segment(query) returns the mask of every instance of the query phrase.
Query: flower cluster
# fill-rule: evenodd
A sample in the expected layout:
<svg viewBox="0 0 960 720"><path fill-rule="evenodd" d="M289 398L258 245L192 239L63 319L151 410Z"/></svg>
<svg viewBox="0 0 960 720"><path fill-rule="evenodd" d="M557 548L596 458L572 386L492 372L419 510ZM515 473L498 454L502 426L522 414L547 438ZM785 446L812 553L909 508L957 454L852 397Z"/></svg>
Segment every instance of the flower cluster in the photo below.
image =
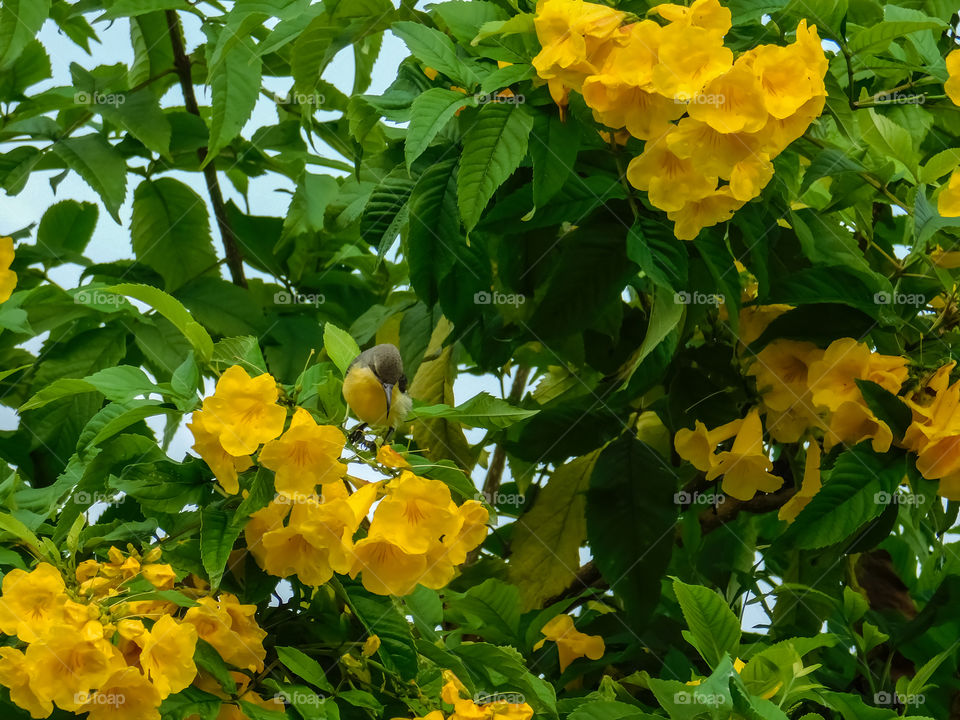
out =
<svg viewBox="0 0 960 720"><path fill-rule="evenodd" d="M577 630L574 626L573 620L569 615L561 614L548 621L540 631L545 637L535 644L533 649L538 650L548 640L556 643L558 648L560 669L562 673L576 658L587 657L592 660L599 660L605 652L605 644L603 638L597 635L588 635Z"/></svg>
<svg viewBox="0 0 960 720"><path fill-rule="evenodd" d="M174 590L176 577L170 565L160 563L157 548L141 558L132 548L127 555L111 547L107 561L82 561L68 582L57 566L42 561L31 572L15 568L4 577L0 599L0 631L19 642L0 648L0 683L9 689L11 700L35 718L49 717L54 706L69 712L88 712L91 720L138 718L158 720L161 700L199 680L193 657L198 637L210 642L227 663L253 670L262 670L265 653L261 642L265 635L253 618L255 606L240 605L235 597L224 594L217 600L204 596L180 618L178 606L165 600L138 600L138 581L150 590ZM196 580L196 587L181 586L182 593L199 594L202 581Z"/></svg>
<svg viewBox="0 0 960 720"><path fill-rule="evenodd" d="M9 237L0 237L0 302L4 302L10 298L13 292L16 287L18 278L16 272L10 269L15 257L14 244L13 239Z"/></svg>
<svg viewBox="0 0 960 720"><path fill-rule="evenodd" d="M916 466L925 479L939 479L939 495L952 500L960 500L960 413L956 412L960 404L960 381L950 384L949 376L956 362L950 362L937 370L922 387L908 394L905 399L912 412L912 422L905 433L902 444L907 449L917 454Z"/></svg>
<svg viewBox="0 0 960 720"><path fill-rule="evenodd" d="M940 193L937 200L939 214L944 217L960 217L960 168L953 170L946 187ZM960 105L960 50L954 50L946 56L946 65L949 77L944 84L945 92L955 105Z"/></svg>
<svg viewBox="0 0 960 720"><path fill-rule="evenodd" d="M642 153L630 162L626 175L632 186L647 192L651 204L667 213L678 239L693 240L702 229L728 219L749 200L758 196L773 175L772 160L804 132L823 110L826 94L824 80L828 64L815 27L799 22L795 42L788 46L760 45L735 58L723 41L731 26L731 13L716 0L696 0L689 8L673 4L658 5L650 11L666 23L648 20L626 23L627 13L579 0L539 0L535 24L542 49L532 63L558 103L565 103L570 88L579 91L599 122L647 142Z"/></svg>
<svg viewBox="0 0 960 720"><path fill-rule="evenodd" d="M534 713L533 708L525 702L514 703L504 699L497 699L492 702L476 703L477 698L469 698L469 691L456 675L447 669L442 672L444 683L441 693L442 703L453 707L453 712L447 715L447 720L531 720ZM418 720L444 720L443 710L434 710Z"/></svg>
<svg viewBox="0 0 960 720"><path fill-rule="evenodd" d="M297 576L304 584L318 586L332 579L333 573L359 575L366 589L379 594L407 595L420 583L436 590L452 580L456 567L486 538L488 513L481 503L470 499L458 507L445 483L416 476L402 456L385 444L377 453L377 464L392 476L397 468L402 472L388 482L365 483L355 478L348 478L356 490L351 492L344 480L348 466L340 461L346 437L338 426L318 425L306 409L297 407L285 432L286 410L279 404L276 380L267 373L252 379L242 368L233 365L218 381L214 395L205 399L201 410L193 414L192 430L196 449L228 493L239 492L238 473L254 465L253 455L262 444L256 463L275 472L276 499L252 515L245 529L246 545L262 570L279 577ZM376 500L378 504L363 538L355 539Z"/></svg>
<svg viewBox="0 0 960 720"><path fill-rule="evenodd" d="M762 412L766 418L766 430L774 441L785 443L797 442L814 430L822 434L824 448L828 450L840 443L852 446L869 439L875 452L886 452L892 444L893 434L887 423L876 417L864 398L857 381L869 381L896 395L909 375L906 357L882 355L852 338L841 338L822 350L811 343L789 340L773 340L757 355L746 371L755 378L761 398L760 406L751 410L745 418L711 429L697 421L693 430L681 428L675 436L675 446L679 455L705 473L708 481L723 476L722 490L736 499L749 500L759 491L772 492L782 487L782 479L772 473L773 466L763 442ZM804 491L810 498L819 486L818 463L805 474L810 478ZM718 446L733 438L732 449L718 451Z"/></svg>

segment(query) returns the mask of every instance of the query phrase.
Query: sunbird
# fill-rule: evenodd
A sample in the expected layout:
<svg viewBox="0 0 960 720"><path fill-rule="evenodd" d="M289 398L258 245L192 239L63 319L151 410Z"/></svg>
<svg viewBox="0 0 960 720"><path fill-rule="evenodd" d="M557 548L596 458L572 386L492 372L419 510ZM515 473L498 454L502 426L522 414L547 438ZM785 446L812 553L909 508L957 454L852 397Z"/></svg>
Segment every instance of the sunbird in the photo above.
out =
<svg viewBox="0 0 960 720"><path fill-rule="evenodd" d="M387 428L386 439L390 436L410 411L412 400L406 393L407 382L400 353L396 346L389 344L379 344L360 353L349 365L345 377L342 391L344 399L352 412L363 423L351 433L350 438L353 442L360 441L367 426L376 429Z"/></svg>

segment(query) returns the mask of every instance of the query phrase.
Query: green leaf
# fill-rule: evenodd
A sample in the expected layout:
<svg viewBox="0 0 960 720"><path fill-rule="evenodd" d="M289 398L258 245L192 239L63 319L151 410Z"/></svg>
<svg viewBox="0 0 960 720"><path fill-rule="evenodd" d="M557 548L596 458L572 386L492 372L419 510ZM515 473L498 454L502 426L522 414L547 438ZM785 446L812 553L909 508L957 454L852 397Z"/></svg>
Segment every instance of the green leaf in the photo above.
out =
<svg viewBox="0 0 960 720"><path fill-rule="evenodd" d="M5 0L0 6L0 72L9 68L33 39L49 15L51 8L51 0Z"/></svg>
<svg viewBox="0 0 960 720"><path fill-rule="evenodd" d="M412 21L395 22L391 27L392 32L405 43L414 57L448 77L458 85L470 90L479 80L479 75L474 64L459 57L452 40L440 31Z"/></svg>
<svg viewBox="0 0 960 720"><path fill-rule="evenodd" d="M443 418L457 421L472 427L479 427L492 430L503 429L537 414L539 410L531 410L515 407L505 400L494 397L483 391L469 400L454 408L444 404L416 407L407 420L427 418Z"/></svg>
<svg viewBox="0 0 960 720"><path fill-rule="evenodd" d="M438 286L460 260L458 251L464 243L460 224L457 203L456 157L430 165L414 186L409 205L409 226L406 257L409 268L410 281L419 298L427 305L432 306L437 302Z"/></svg>
<svg viewBox="0 0 960 720"><path fill-rule="evenodd" d="M202 720L214 720L217 716L222 705L222 700L216 696L200 690L192 685L187 688L169 696L161 703L160 710L163 720L187 720L187 718L198 717Z"/></svg>
<svg viewBox="0 0 960 720"><path fill-rule="evenodd" d="M172 178L164 177L156 180L143 180L133 194L133 218L130 225L130 233L133 240L133 250L138 260L159 273L163 278L167 292L172 292L191 279L216 267L217 257L210 235L210 223L205 202L191 188Z"/></svg>
<svg viewBox="0 0 960 720"><path fill-rule="evenodd" d="M865 442L840 454L820 490L781 537L779 541L794 548L811 549L825 547L851 538L857 530L880 515L888 504L882 500L893 494L905 475L904 456L893 453L878 455Z"/></svg>
<svg viewBox="0 0 960 720"><path fill-rule="evenodd" d="M91 238L98 219L98 210L95 204L87 202L82 203L72 200L65 200L52 205L45 211L37 233L37 245L52 258L59 262L67 262L82 254Z"/></svg>
<svg viewBox="0 0 960 720"><path fill-rule="evenodd" d="M741 634L740 623L737 617L719 594L710 588L686 584L674 578L673 587L689 630L687 638L711 668L717 666L725 655L737 656Z"/></svg>
<svg viewBox="0 0 960 720"><path fill-rule="evenodd" d="M209 123L210 135L204 166L214 159L222 148L226 147L239 133L251 114L259 96L261 81L262 62L250 38L244 38L226 53L221 60L211 68L209 81L212 91L212 109Z"/></svg>
<svg viewBox="0 0 960 720"><path fill-rule="evenodd" d="M411 195L416 183L415 179L409 176L403 166L396 168L384 176L371 194L361 221L361 231L365 240L377 247L379 257L383 256L398 236L409 215Z"/></svg>
<svg viewBox="0 0 960 720"><path fill-rule="evenodd" d="M77 172L92 189L99 195L113 218L119 223L119 210L125 198L126 192L126 164L120 153L99 134L89 134L78 137L69 137L58 140L53 146L54 152L64 161L68 168Z"/></svg>
<svg viewBox="0 0 960 720"><path fill-rule="evenodd" d="M951 172L960 165L960 148L950 148L936 154L927 161L922 167L919 174L919 183L930 183L935 182L945 175Z"/></svg>
<svg viewBox="0 0 960 720"><path fill-rule="evenodd" d="M411 107L411 115L405 142L405 156L407 168L424 152L436 136L454 116L457 111L466 106L476 106L476 100L471 96L458 92L441 88L431 88L416 98Z"/></svg>
<svg viewBox="0 0 960 720"><path fill-rule="evenodd" d="M591 476L586 509L588 537L594 556L594 562L617 596L622 600L633 628L638 629L645 625L660 599L660 579L665 572L674 546L674 527L678 512L674 497L676 485L675 472L658 453L628 433L609 444L601 453Z"/></svg>
<svg viewBox="0 0 960 720"><path fill-rule="evenodd" d="M520 626L520 594L516 586L495 578L489 578L461 593L448 590L444 592L444 598L448 607L447 616L465 631L474 633L491 642L517 646L521 645Z"/></svg>
<svg viewBox="0 0 960 720"><path fill-rule="evenodd" d="M324 228L324 216L327 208L339 194L340 187L335 178L327 175L304 173L300 178L283 222L283 238L291 237L311 232L318 232Z"/></svg>
<svg viewBox="0 0 960 720"><path fill-rule="evenodd" d="M122 17L131 17L151 12L170 9L175 10L191 10L189 3L185 0L113 0L109 5L104 14L97 19L101 20L114 19Z"/></svg>
<svg viewBox="0 0 960 720"><path fill-rule="evenodd" d="M102 393L108 400L120 402L128 401L139 395L146 395L159 392L157 387L140 368L127 365L115 366L117 367L106 368L86 377L85 380Z"/></svg>
<svg viewBox="0 0 960 720"><path fill-rule="evenodd" d="M324 348L328 356L344 376L350 364L360 353L359 347L351 335L345 331L328 322L324 328Z"/></svg>
<svg viewBox="0 0 960 720"><path fill-rule="evenodd" d="M256 337L247 336L243 337L224 338L214 345L212 357L210 363L212 368L221 373L232 365L241 365L252 376L261 374L266 372L266 364L259 346L259 342Z"/></svg>
<svg viewBox="0 0 960 720"><path fill-rule="evenodd" d="M533 200L536 208L542 208L554 197L571 175L580 145L580 138L578 125L572 122L563 122L558 113L546 113L538 112L535 119L529 146L530 154L533 165Z"/></svg>
<svg viewBox="0 0 960 720"><path fill-rule="evenodd" d="M877 418L887 424L893 433L894 439L900 441L913 419L911 409L898 397L876 383L869 380L855 379L857 385L868 406Z"/></svg>
<svg viewBox="0 0 960 720"><path fill-rule="evenodd" d="M867 52L874 54L882 53L893 40L915 32L926 30L939 30L948 26L945 22L931 18L930 21L902 21L894 22L886 21L863 28L853 35L848 44L848 49L851 54L857 54Z"/></svg>
<svg viewBox="0 0 960 720"><path fill-rule="evenodd" d="M512 647L499 646L486 643L464 642L453 650L462 660L472 676L478 691L484 693L505 693L518 691L524 695L526 702L534 708L536 717L545 716L554 720L558 717L556 696L554 688L542 678L534 675L527 669L522 655Z"/></svg>
<svg viewBox="0 0 960 720"><path fill-rule="evenodd" d="M128 283L124 283L107 288L110 292L134 298L147 304L168 320L180 331L193 347L199 360L205 364L210 360L213 350L213 342L210 336L202 326L194 320L180 302L168 294L157 288L151 286Z"/></svg>
<svg viewBox="0 0 960 720"><path fill-rule="evenodd" d="M547 484L537 495L532 507L522 515L514 526L509 567L510 580L519 587L523 608L527 610L540 607L545 600L561 593L573 582L580 567L580 548L587 538L586 509L586 496L599 452L594 452L561 465L553 472Z"/></svg>
<svg viewBox="0 0 960 720"><path fill-rule="evenodd" d="M92 104L91 108L107 119L127 131L148 149L161 155L168 156L172 132L170 123L159 105L157 96L149 90L145 89L136 92L107 97L110 102Z"/></svg>
<svg viewBox="0 0 960 720"><path fill-rule="evenodd" d="M234 515L225 511L208 508L204 508L201 517L200 544L201 559L208 576L212 588L218 588L235 542L243 528L245 518L241 517L241 522L234 522Z"/></svg>
<svg viewBox="0 0 960 720"><path fill-rule="evenodd" d="M415 647L409 624L393 603L392 599L376 596L359 587L352 587L347 590L351 606L358 618L369 633L377 635L382 640L378 653L387 670L398 674L404 681L416 677L418 670L418 654Z"/></svg>
<svg viewBox="0 0 960 720"><path fill-rule="evenodd" d="M627 235L627 254L656 285L671 292L682 290L686 286L688 274L688 256L686 244L677 242L668 224L644 215L637 219Z"/></svg>
<svg viewBox="0 0 960 720"><path fill-rule="evenodd" d="M232 694L236 693L236 683L230 673L229 668L215 648L202 638L198 638L194 654L194 658L196 666L205 671L218 681L223 689Z"/></svg>
<svg viewBox="0 0 960 720"><path fill-rule="evenodd" d="M458 179L458 200L464 224L469 232L477 224L487 204L498 187L510 176L519 165L526 153L529 136L533 127L533 117L523 105L491 103L481 108L474 124L465 135Z"/></svg>
<svg viewBox="0 0 960 720"><path fill-rule="evenodd" d="M326 692L333 694L334 690L319 662L311 658L298 649L291 647L278 646L276 649L279 660L285 667L308 683Z"/></svg>

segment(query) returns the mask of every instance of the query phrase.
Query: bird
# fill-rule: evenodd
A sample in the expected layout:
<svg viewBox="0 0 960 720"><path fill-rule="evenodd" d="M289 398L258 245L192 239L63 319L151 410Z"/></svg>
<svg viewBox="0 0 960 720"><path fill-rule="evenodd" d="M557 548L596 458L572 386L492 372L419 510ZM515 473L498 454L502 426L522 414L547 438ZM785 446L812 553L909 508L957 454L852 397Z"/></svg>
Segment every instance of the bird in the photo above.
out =
<svg viewBox="0 0 960 720"><path fill-rule="evenodd" d="M350 440L356 443L362 439L365 428L370 427L376 429L387 428L385 440L389 438L410 411L412 404L410 396L406 394L407 379L404 374L401 354L396 346L386 343L377 345L360 353L348 366L343 383L342 394L349 408L362 424L351 433Z"/></svg>

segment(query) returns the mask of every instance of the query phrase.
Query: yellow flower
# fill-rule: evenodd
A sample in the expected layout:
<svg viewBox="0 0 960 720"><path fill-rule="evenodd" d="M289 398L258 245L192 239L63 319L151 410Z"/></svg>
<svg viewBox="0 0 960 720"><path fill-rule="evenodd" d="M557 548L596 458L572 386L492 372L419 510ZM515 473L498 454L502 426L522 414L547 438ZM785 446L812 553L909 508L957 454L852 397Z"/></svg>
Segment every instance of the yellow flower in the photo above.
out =
<svg viewBox="0 0 960 720"><path fill-rule="evenodd" d="M708 430L705 424L695 419L695 429L681 428L675 435L674 444L678 454L681 458L690 462L699 470L705 472L711 468L716 463L715 450L718 445L736 435L744 421L738 419L718 427L712 430Z"/></svg>
<svg viewBox="0 0 960 720"><path fill-rule="evenodd" d="M825 96L820 95L809 100L793 115L782 119L771 116L768 120L767 125L755 135L761 142L762 148L770 157L774 157L784 150L788 145L804 134L810 125L822 112L825 105Z"/></svg>
<svg viewBox="0 0 960 720"><path fill-rule="evenodd" d="M573 620L569 615L563 614L555 617L544 625L540 632L546 637L535 644L533 649L537 650L548 640L556 642L559 654L559 661L561 672L565 671L572 661L581 657L586 657L592 660L598 660L603 656L605 649L604 639L598 635L588 635L575 629Z"/></svg>
<svg viewBox="0 0 960 720"><path fill-rule="evenodd" d="M947 184L940 192L937 199L937 205L938 213L943 217L960 217L960 170L954 170L951 175Z"/></svg>
<svg viewBox="0 0 960 720"><path fill-rule="evenodd" d="M828 430L824 437L824 448L829 451L832 447L841 442L853 446L869 438L875 452L882 453L889 450L892 440L892 432L887 424L878 419L863 401L850 400L843 403L831 413Z"/></svg>
<svg viewBox="0 0 960 720"><path fill-rule="evenodd" d="M250 671L259 672L263 670L266 653L261 642L267 635L257 624L255 619L256 605L241 605L233 594L222 593L218 602L211 597L199 598L198 605L187 609L183 622L192 624L196 627L198 636L213 646L227 663Z"/></svg>
<svg viewBox="0 0 960 720"><path fill-rule="evenodd" d="M734 213L744 205L744 201L735 198L729 185L723 187L703 197L690 200L677 210L667 212L668 219L674 221L674 235L681 240L694 240L703 228L712 226L730 219Z"/></svg>
<svg viewBox="0 0 960 720"><path fill-rule="evenodd" d="M782 486L783 479L770 473L773 465L763 446L762 435L762 427L758 409L753 408L744 419L743 423L734 440L731 450L718 453L715 464L707 471L706 480L711 481L723 475L722 488L725 493L738 500L747 501L753 498L758 491L774 492Z"/></svg>
<svg viewBox="0 0 960 720"><path fill-rule="evenodd" d="M222 488L229 494L236 494L239 490L238 473L247 470L252 464L251 458L247 455L237 457L230 454L224 450L221 444L219 435L209 429L205 420L210 416L202 411L195 411L192 417L192 422L187 424L194 438L193 450L203 459L210 468Z"/></svg>
<svg viewBox="0 0 960 720"><path fill-rule="evenodd" d="M174 583L176 579L176 574L172 567L168 564L158 564L152 563L141 566L141 575L156 588L161 590L172 589Z"/></svg>
<svg viewBox="0 0 960 720"><path fill-rule="evenodd" d="M930 260L935 266L947 269L955 269L960 267L960 252L954 250L950 251L946 251L938 244L934 250L930 252Z"/></svg>
<svg viewBox="0 0 960 720"><path fill-rule="evenodd" d="M952 436L960 434L960 415L957 411L960 404L960 383L949 384L950 374L957 363L951 362L938 369L922 387L908 394L904 402L911 408L913 417L910 425L905 433L902 444L907 449L917 453L922 453L930 443Z"/></svg>
<svg viewBox="0 0 960 720"><path fill-rule="evenodd" d="M652 81L654 89L665 97L683 102L690 102L703 90L704 86L728 71L733 66L733 52L723 45L722 36L715 31L700 27L685 25L681 23L673 23L662 29L658 54L659 63L653 68Z"/></svg>
<svg viewBox="0 0 960 720"><path fill-rule="evenodd" d="M798 404L811 405L808 388L808 373L810 365L823 357L824 351L811 343L779 339L766 345L757 355L746 372L756 378L757 388L761 394L766 407L779 411L785 411Z"/></svg>
<svg viewBox="0 0 960 720"><path fill-rule="evenodd" d="M820 448L816 441L811 440L807 450L803 476L801 486L797 493L786 502L780 509L778 515L779 519L791 523L795 520L798 514L802 511L821 488L821 476L820 472L821 454Z"/></svg>
<svg viewBox="0 0 960 720"><path fill-rule="evenodd" d="M64 606L68 599L63 579L58 570L51 564L43 562L30 572L14 568L4 576L2 584L2 597L0 597L0 631L8 635L16 635L21 641L34 642L55 623L62 622L64 615Z"/></svg>
<svg viewBox="0 0 960 720"><path fill-rule="evenodd" d="M457 507L452 501L448 486L441 481L422 478L406 471L388 485L389 494L379 505L374 514L370 532L390 540L399 546L407 553L424 553L443 537L457 532L461 522Z"/></svg>
<svg viewBox="0 0 960 720"><path fill-rule="evenodd" d="M369 535L356 543L354 550L355 563L350 573L352 578L362 571L361 580L367 590L376 594L403 596L412 592L427 569L427 559L424 553L408 553L399 545L380 535Z"/></svg>
<svg viewBox="0 0 960 720"><path fill-rule="evenodd" d="M821 48L818 58L811 46L819 41L815 26L808 30L804 20L798 27L796 42L786 47L771 45L762 45L752 49L742 56L743 63L751 68L757 77L767 112L776 118L782 119L795 115L810 99L826 95L823 77L826 71L825 59Z"/></svg>
<svg viewBox="0 0 960 720"><path fill-rule="evenodd" d="M944 88L945 92L954 104L960 105L960 50L953 50L946 56L946 65L949 76L948 80L944 84Z"/></svg>
<svg viewBox="0 0 960 720"><path fill-rule="evenodd" d="M632 159L627 170L627 178L634 187L648 192L649 200L654 206L667 211L679 211L690 202L699 200L712 194L716 189L718 181L717 176L706 176L692 158L679 158L668 146L669 133L655 140L647 142L642 154Z"/></svg>
<svg viewBox="0 0 960 720"><path fill-rule="evenodd" d="M203 400L204 424L207 430L217 436L223 449L231 455L240 457L251 454L262 444L279 436L282 432L287 412L277 404L278 391L275 379L270 374L262 374L252 379L241 366L230 366L217 381L215 394Z"/></svg>
<svg viewBox="0 0 960 720"><path fill-rule="evenodd" d="M341 479L346 471L346 465L338 461L345 445L345 437L339 429L333 426L317 424L310 413L302 408L297 408L288 430L279 438L266 443L258 456L260 464L276 472L275 486L278 493L291 496L312 493L317 485Z"/></svg>
<svg viewBox="0 0 960 720"><path fill-rule="evenodd" d="M689 7L673 4L662 4L651 8L650 12L656 13L672 23L682 26L697 27L709 30L722 37L728 32L732 24L732 16L730 10L720 5L719 0L697 0Z"/></svg>
<svg viewBox="0 0 960 720"><path fill-rule="evenodd" d="M91 621L81 630L68 626L52 626L41 640L29 643L25 655L31 686L37 696L51 700L63 710L74 712L84 705L84 699L93 689L100 688L113 673L126 667L121 653L110 641L104 638L104 629L100 621Z"/></svg>
<svg viewBox="0 0 960 720"><path fill-rule="evenodd" d="M888 356L872 352L868 346L851 338L841 338L831 343L822 358L811 363L808 375L812 398L815 404L824 406L834 411L847 401L862 402L862 397L855 381L859 379L872 381L894 394L898 393L908 374L906 357Z"/></svg>
<svg viewBox="0 0 960 720"><path fill-rule="evenodd" d="M772 321L792 309L792 306L784 304L776 304L772 305L752 305L741 308L739 315L739 339L743 347L748 346L760 337Z"/></svg>
<svg viewBox="0 0 960 720"><path fill-rule="evenodd" d="M534 714L533 708L528 703L511 703L501 700L480 706L487 712L487 717L493 720L531 720Z"/></svg>
<svg viewBox="0 0 960 720"><path fill-rule="evenodd" d="M0 303L8 300L12 294L16 286L18 278L16 272L9 269L15 257L14 244L13 239L9 237L0 237Z"/></svg>
<svg viewBox="0 0 960 720"><path fill-rule="evenodd" d="M441 699L448 704L453 705L460 699L462 695L469 695L469 691L466 687L452 671L445 669L441 673L444 683L441 692Z"/></svg>
<svg viewBox="0 0 960 720"><path fill-rule="evenodd" d="M160 694L140 671L132 667L126 667L110 676L106 683L100 686L96 692L89 695L89 701L80 708L80 712L88 712L87 720L160 720L159 706L161 699Z"/></svg>
<svg viewBox="0 0 960 720"><path fill-rule="evenodd" d="M376 457L377 462L386 467L393 469L408 469L411 467L405 458L388 444L384 443L378 450Z"/></svg>
<svg viewBox="0 0 960 720"><path fill-rule="evenodd" d="M626 15L607 6L575 0L539 0L534 25L542 50L531 60L540 77L547 80L558 79L575 88L579 88L584 76L596 72L610 48L609 40L616 34Z"/></svg>
<svg viewBox="0 0 960 720"><path fill-rule="evenodd" d="M33 718L46 718L52 713L52 703L50 699L36 694L31 685L31 679L24 655L21 651L11 647L0 647L0 683L9 689L11 701L21 708L28 711Z"/></svg>
<svg viewBox="0 0 960 720"><path fill-rule="evenodd" d="M752 133L761 130L766 124L769 116L765 106L758 79L749 66L738 60L729 71L707 83L702 92L687 108L691 117L707 124L719 133Z"/></svg>
<svg viewBox="0 0 960 720"><path fill-rule="evenodd" d="M381 643L380 637L374 634L368 637L364 643L361 653L364 657L370 657L376 653L379 650Z"/></svg>
<svg viewBox="0 0 960 720"><path fill-rule="evenodd" d="M197 671L193 658L198 636L196 627L188 623L179 623L170 616L166 615L157 620L151 629L137 640L141 647L140 666L150 679L162 698L186 688L195 678Z"/></svg>

